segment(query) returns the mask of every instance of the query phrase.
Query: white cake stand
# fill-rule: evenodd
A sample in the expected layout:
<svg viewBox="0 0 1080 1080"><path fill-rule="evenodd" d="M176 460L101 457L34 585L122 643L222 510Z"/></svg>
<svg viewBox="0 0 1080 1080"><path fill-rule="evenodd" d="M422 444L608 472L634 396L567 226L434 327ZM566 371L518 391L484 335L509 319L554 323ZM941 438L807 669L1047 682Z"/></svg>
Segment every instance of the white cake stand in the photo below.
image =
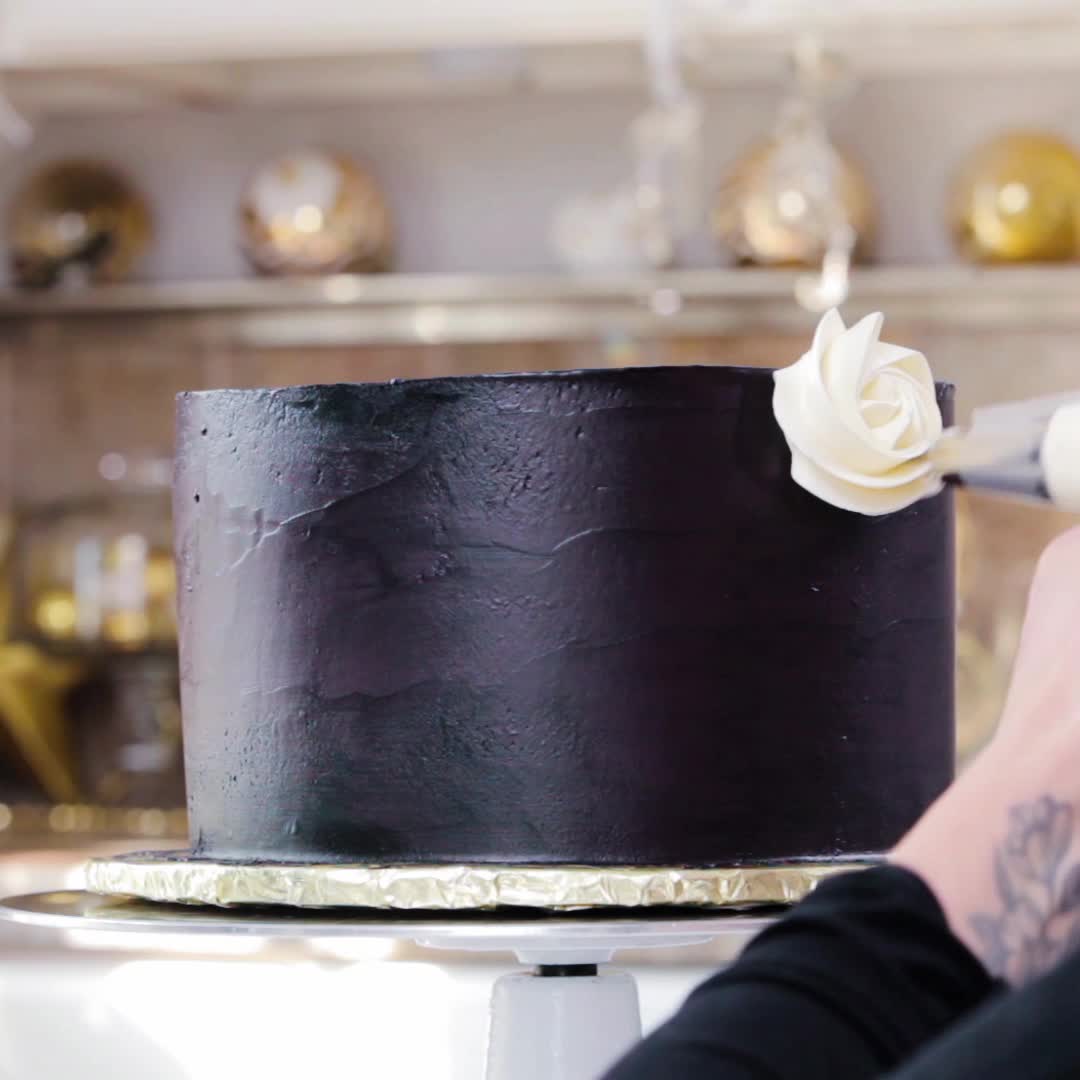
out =
<svg viewBox="0 0 1080 1080"><path fill-rule="evenodd" d="M428 948L511 953L534 970L501 976L493 986L486 1080L595 1080L642 1035L636 983L629 973L606 968L618 950L695 946L728 936L746 942L772 920L761 915L692 912L634 917L563 916L535 917L473 913L437 918L400 913L332 912L292 909L250 911L162 905L71 891L12 897L0 903L0 918L30 926L62 929L227 934L298 938L365 936L409 940Z"/></svg>

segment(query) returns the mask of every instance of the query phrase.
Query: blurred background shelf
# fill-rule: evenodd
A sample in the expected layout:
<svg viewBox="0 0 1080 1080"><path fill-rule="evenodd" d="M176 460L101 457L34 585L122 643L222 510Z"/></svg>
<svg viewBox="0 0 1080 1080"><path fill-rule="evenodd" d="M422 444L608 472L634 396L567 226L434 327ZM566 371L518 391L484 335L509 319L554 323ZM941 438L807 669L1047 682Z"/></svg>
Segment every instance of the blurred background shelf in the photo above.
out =
<svg viewBox="0 0 1080 1080"><path fill-rule="evenodd" d="M793 288L801 272L730 268L582 277L563 275L349 275L304 279L259 279L119 285L40 294L12 291L0 292L0 320L10 341L23 335L83 333L91 320L96 334L215 343L225 342L270 347L395 343L440 344L606 339L615 336L662 338L757 332L803 332L816 320L793 302ZM847 311L887 310L891 326L908 320L935 329L1080 329L1080 266L989 268L944 265L857 269Z"/></svg>

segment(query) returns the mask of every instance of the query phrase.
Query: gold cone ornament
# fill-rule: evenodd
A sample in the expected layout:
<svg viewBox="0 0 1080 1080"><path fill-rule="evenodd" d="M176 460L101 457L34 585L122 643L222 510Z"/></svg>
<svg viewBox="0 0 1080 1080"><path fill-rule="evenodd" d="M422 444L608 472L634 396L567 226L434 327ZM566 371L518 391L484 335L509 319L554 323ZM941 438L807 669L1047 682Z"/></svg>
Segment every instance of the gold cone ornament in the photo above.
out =
<svg viewBox="0 0 1080 1080"><path fill-rule="evenodd" d="M17 194L10 209L7 226L11 269L16 283L27 288L46 288L75 277L97 284L121 281L129 277L152 236L152 218L146 202L124 175L105 165L88 161L69 160L55 163L34 174Z"/></svg>
<svg viewBox="0 0 1080 1080"><path fill-rule="evenodd" d="M250 182L240 204L241 243L245 256L258 271L268 274L328 274L350 271L379 271L389 269L392 255L392 225L389 209L377 183L361 166L342 154L311 150L281 156L260 168Z"/></svg>
<svg viewBox="0 0 1080 1080"><path fill-rule="evenodd" d="M34 646L17 642L0 643L0 720L12 742L50 801L61 803L77 801L80 795L76 767L63 706L66 696L84 674L84 668L77 662L49 657Z"/></svg>
<svg viewBox="0 0 1080 1080"><path fill-rule="evenodd" d="M84 666L77 662L50 657L33 645L6 640L10 619L10 590L7 584L11 529L10 521L3 518L0 522L0 722L12 744L49 799L55 802L72 802L79 797L76 766L63 706L68 693L84 674Z"/></svg>
<svg viewBox="0 0 1080 1080"><path fill-rule="evenodd" d="M949 225L958 252L971 260L989 262L1063 261L1080 256L1080 156L1067 142L1053 135L1038 133L1004 134L979 147L961 166L954 181L950 202Z"/></svg>
<svg viewBox="0 0 1080 1080"><path fill-rule="evenodd" d="M728 173L714 203L712 222L714 234L741 262L775 266L811 267L820 264L828 245L828 222L824 220L819 196L807 189L807 172L796 151L777 140L768 140L753 147ZM832 149L830 163L837 207L855 233L855 257L865 256L872 242L875 223L875 208L872 190L860 168L842 152Z"/></svg>

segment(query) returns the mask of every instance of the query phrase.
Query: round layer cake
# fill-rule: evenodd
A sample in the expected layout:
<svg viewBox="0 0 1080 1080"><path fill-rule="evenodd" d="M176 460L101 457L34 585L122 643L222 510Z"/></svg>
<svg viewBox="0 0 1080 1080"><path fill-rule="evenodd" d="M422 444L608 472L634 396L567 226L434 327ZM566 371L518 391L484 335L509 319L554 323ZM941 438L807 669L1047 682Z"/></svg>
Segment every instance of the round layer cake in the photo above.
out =
<svg viewBox="0 0 1080 1080"><path fill-rule="evenodd" d="M193 855L217 861L707 867L856 859L888 849L950 781L953 767L954 576L951 497L946 493L877 519L834 509L790 480L790 454L772 413L771 371L705 366L548 373L183 394L179 399L176 507L185 749ZM940 386L938 399L948 420L952 391Z"/></svg>

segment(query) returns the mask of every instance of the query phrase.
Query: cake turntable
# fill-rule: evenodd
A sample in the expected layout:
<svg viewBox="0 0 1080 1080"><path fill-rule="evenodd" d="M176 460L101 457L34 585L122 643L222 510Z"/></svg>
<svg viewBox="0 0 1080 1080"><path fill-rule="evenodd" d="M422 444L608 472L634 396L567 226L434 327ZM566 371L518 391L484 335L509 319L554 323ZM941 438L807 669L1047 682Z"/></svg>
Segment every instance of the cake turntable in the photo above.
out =
<svg viewBox="0 0 1080 1080"><path fill-rule="evenodd" d="M726 936L743 945L775 917L768 909L713 911L655 909L633 917L600 911L558 916L534 911L509 916L475 911L443 913L397 911L389 913L336 909L308 910L285 907L230 909L164 904L71 891L12 897L0 903L1 919L40 928L112 931L226 934L287 938L378 937L410 941L427 948L510 953L532 970L499 977L492 992L486 1080L594 1080L642 1035L637 986L632 974L608 967L618 950L699 946Z"/></svg>
<svg viewBox="0 0 1080 1080"><path fill-rule="evenodd" d="M88 891L49 893L12 898L0 903L0 918L33 926L88 930L246 934L264 937L309 938L350 936L402 939L426 948L509 953L533 970L510 973L496 980L491 997L487 1080L594 1080L642 1035L637 986L631 973L608 967L619 950L688 947L727 937L737 947L826 878L862 865L811 863L722 868L582 866L289 864L225 862L173 851L92 858L86 869Z"/></svg>

